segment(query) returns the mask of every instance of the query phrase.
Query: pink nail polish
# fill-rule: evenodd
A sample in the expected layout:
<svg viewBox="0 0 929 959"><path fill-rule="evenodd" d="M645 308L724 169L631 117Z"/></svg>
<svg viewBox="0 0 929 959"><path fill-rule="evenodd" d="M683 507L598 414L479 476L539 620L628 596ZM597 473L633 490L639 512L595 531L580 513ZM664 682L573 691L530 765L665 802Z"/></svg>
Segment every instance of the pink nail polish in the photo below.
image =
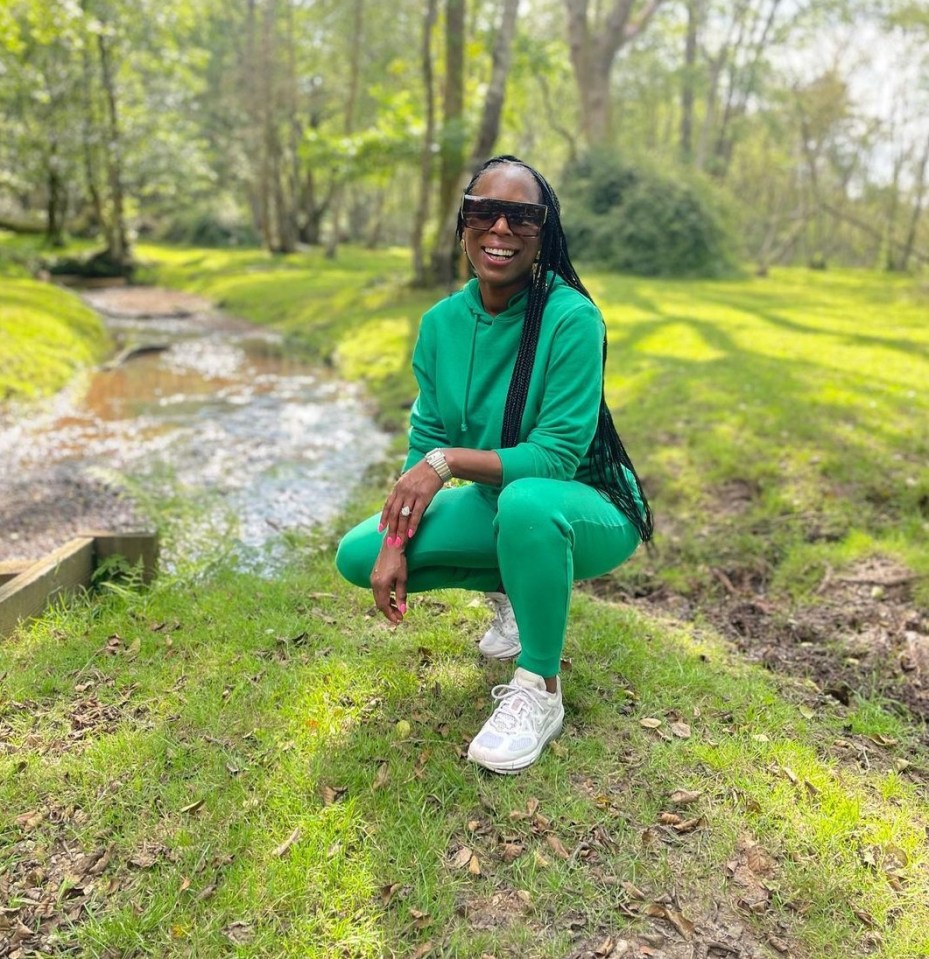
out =
<svg viewBox="0 0 929 959"><path fill-rule="evenodd" d="M409 530L408 528L408 538L412 538L414 534L414 529L410 528Z"/></svg>
<svg viewBox="0 0 929 959"><path fill-rule="evenodd" d="M383 523L379 523L377 529L378 533L383 532L384 528L385 528Z"/></svg>
<svg viewBox="0 0 929 959"><path fill-rule="evenodd" d="M399 604L398 608L401 614L405 614L405 613L407 609L407 605L404 603L400 603L402 604Z"/></svg>

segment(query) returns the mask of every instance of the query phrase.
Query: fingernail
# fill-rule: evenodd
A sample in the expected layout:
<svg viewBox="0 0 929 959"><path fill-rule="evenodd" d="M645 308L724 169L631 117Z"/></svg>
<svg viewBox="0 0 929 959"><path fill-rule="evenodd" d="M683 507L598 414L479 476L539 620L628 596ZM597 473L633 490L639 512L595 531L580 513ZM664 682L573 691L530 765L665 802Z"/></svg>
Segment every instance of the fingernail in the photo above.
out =
<svg viewBox="0 0 929 959"><path fill-rule="evenodd" d="M400 604L399 604L398 608L401 614L405 614L407 607L406 603L402 603Z"/></svg>
<svg viewBox="0 0 929 959"><path fill-rule="evenodd" d="M408 534L407 534L409 538L412 538L414 534L414 530L415 529L412 528L408 529Z"/></svg>
<svg viewBox="0 0 929 959"><path fill-rule="evenodd" d="M383 523L379 523L377 529L379 533L383 532L384 528L385 528Z"/></svg>
<svg viewBox="0 0 929 959"><path fill-rule="evenodd" d="M402 545L402 540L400 536L398 534L393 542L393 547L398 547Z"/></svg>

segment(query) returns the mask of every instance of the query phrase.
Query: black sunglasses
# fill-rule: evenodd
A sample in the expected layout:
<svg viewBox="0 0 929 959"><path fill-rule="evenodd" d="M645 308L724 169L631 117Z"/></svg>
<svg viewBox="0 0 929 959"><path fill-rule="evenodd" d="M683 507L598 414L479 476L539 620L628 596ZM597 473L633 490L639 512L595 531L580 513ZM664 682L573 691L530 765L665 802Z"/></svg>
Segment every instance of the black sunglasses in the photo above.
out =
<svg viewBox="0 0 929 959"><path fill-rule="evenodd" d="M534 237L539 235L547 217L548 207L542 204L509 201L495 198L464 195L460 211L463 223L466 228L480 232L489 231L502 215L506 219L509 229L515 235L526 237Z"/></svg>

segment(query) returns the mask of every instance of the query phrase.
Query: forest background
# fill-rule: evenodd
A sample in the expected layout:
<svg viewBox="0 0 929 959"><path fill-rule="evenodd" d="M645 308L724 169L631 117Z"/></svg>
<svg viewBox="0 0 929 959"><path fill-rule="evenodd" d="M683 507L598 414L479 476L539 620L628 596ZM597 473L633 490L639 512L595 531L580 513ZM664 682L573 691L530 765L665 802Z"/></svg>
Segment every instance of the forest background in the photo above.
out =
<svg viewBox="0 0 929 959"><path fill-rule="evenodd" d="M718 219L729 242L721 260L752 263L762 272L772 263L838 264L909 270L929 260L929 230L924 217L929 141L929 5L919 0L734 0L425 0L396 0L388 8L363 0L7 0L0 8L0 228L44 232L53 246L69 236L101 237L110 263L125 265L138 238L211 245L263 244L276 253L320 243L334 257L341 242L410 246L418 285L450 280L454 199L474 166L495 151L515 153L541 168L558 188L571 185L570 169L598 154L657 179L650 198L621 218L647 232L664 189L685 191Z"/></svg>

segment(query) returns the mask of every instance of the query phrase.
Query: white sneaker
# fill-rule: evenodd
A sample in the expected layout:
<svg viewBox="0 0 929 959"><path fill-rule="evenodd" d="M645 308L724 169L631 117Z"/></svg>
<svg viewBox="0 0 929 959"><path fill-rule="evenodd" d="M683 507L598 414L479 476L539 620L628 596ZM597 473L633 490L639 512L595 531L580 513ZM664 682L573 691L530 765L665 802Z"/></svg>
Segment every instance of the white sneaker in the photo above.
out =
<svg viewBox="0 0 929 959"><path fill-rule="evenodd" d="M548 693L542 677L518 667L511 683L495 686L492 691L493 698L499 702L494 712L471 742L468 751L468 759L497 773L512 773L528 767L537 760L547 744L561 732L564 715L560 679L555 693Z"/></svg>
<svg viewBox="0 0 929 959"><path fill-rule="evenodd" d="M505 593L489 592L485 595L494 613L491 625L479 643L479 650L485 657L497 659L514 659L521 651L518 629L510 600Z"/></svg>

